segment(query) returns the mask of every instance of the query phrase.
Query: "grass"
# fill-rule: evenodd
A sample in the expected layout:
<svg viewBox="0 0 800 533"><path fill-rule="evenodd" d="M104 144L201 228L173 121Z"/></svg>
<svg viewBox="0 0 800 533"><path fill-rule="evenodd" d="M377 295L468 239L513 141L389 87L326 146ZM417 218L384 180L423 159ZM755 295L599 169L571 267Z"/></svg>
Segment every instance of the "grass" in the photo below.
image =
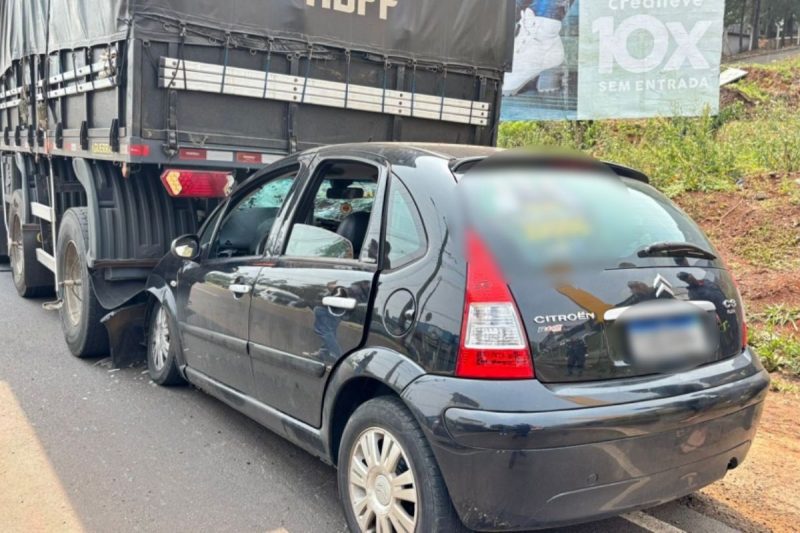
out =
<svg viewBox="0 0 800 533"><path fill-rule="evenodd" d="M734 164L737 173L746 175L767 172L797 172L800 168L800 114L779 104L769 104L769 106L747 115L744 119L732 120L722 125L717 133L716 138L721 144L734 150Z"/></svg>
<svg viewBox="0 0 800 533"><path fill-rule="evenodd" d="M800 396L800 386L797 381L790 380L780 376L772 376L771 385L771 391L775 392Z"/></svg>
<svg viewBox="0 0 800 533"><path fill-rule="evenodd" d="M771 327L784 328L788 326L793 327L794 331L799 331L798 324L800 321L800 308L791 307L784 304L777 304L769 306L760 313L753 316L753 318Z"/></svg>
<svg viewBox="0 0 800 533"><path fill-rule="evenodd" d="M716 117L708 113L696 118L655 118L644 120L595 121L507 122L500 125L499 144L506 147L552 146L583 151L600 158L610 160L642 170L651 176L653 184L672 197L686 191L711 191L732 190L744 176L765 173L786 173L800 170L800 114L793 108L798 104L788 93L797 92L797 84L800 80L800 58L793 58L767 66L751 67L751 76L732 85L729 94L739 93L745 99L734 98L723 106Z"/></svg>
<svg viewBox="0 0 800 533"><path fill-rule="evenodd" d="M735 239L737 254L752 263L760 265L765 268L787 271L800 266L800 254L798 254L798 245L797 236L789 232L777 230L769 225L762 225L748 229L746 233Z"/></svg>
<svg viewBox="0 0 800 533"><path fill-rule="evenodd" d="M770 372L779 372L795 377L800 377L800 336L796 335L800 321L800 309L783 304L775 304L767 307L760 313L755 314L751 317L755 322L755 326L751 335L751 344L759 355L766 369ZM786 382L784 389L793 387L797 388L797 382Z"/></svg>
<svg viewBox="0 0 800 533"><path fill-rule="evenodd" d="M769 94L757 83L751 81L745 78L735 84L739 92L752 101L761 103L769 101Z"/></svg>
<svg viewBox="0 0 800 533"><path fill-rule="evenodd" d="M792 335L782 332L777 328L766 325L762 327L755 328L751 335L750 342L768 372L780 372L800 378L800 340Z"/></svg>

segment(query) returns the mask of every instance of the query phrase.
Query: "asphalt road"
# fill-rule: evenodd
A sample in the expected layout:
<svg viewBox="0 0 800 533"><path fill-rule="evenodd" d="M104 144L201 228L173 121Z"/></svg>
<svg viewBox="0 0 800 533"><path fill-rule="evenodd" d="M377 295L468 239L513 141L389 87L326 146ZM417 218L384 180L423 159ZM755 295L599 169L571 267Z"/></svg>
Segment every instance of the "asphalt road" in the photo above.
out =
<svg viewBox="0 0 800 533"><path fill-rule="evenodd" d="M795 56L800 54L800 47L796 46L793 46L788 48L760 53L739 58L732 58L725 63L735 65L760 64L768 64Z"/></svg>
<svg viewBox="0 0 800 533"><path fill-rule="evenodd" d="M220 402L191 387L160 388L150 381L143 368L113 369L108 359L78 360L70 355L63 341L57 314L41 309L42 300L18 299L6 267L0 265L0 508L0 532L81 529L99 532L167 531L218 532L334 532L346 530L339 504L334 470ZM650 511L558 531L578 533L601 531L636 532L733 531L722 524L673 502Z"/></svg>

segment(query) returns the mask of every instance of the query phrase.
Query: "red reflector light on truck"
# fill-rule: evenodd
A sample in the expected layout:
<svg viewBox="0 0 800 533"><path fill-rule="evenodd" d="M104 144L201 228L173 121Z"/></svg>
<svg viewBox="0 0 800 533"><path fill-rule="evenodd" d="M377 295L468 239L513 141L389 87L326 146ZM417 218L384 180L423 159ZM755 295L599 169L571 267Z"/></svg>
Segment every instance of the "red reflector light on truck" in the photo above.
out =
<svg viewBox="0 0 800 533"><path fill-rule="evenodd" d="M220 171L186 170L176 169L166 169L161 176L162 183L171 197L196 198L219 198L226 197L230 194L235 183L234 177L230 172Z"/></svg>
<svg viewBox="0 0 800 533"><path fill-rule="evenodd" d="M129 146L129 155L132 157L149 157L150 153L150 149L148 145L134 144Z"/></svg>
<svg viewBox="0 0 800 533"><path fill-rule="evenodd" d="M236 152L236 161L239 163L251 163L261 165L262 163L262 154L258 153L242 152Z"/></svg>
<svg viewBox="0 0 800 533"><path fill-rule="evenodd" d="M203 149L192 149L181 148L179 151L179 159L184 160L207 160L207 151Z"/></svg>
<svg viewBox="0 0 800 533"><path fill-rule="evenodd" d="M465 378L490 379L522 379L534 377L531 354L516 304L504 279L490 252L477 235L470 233L467 238L467 279L461 339L456 368L456 375Z"/></svg>

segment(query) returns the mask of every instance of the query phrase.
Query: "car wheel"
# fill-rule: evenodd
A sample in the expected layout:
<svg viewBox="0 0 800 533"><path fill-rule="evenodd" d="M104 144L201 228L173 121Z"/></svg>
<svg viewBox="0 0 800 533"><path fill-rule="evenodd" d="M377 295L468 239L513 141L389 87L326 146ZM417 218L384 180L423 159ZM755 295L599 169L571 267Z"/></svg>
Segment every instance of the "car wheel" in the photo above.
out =
<svg viewBox="0 0 800 533"><path fill-rule="evenodd" d="M163 386L177 385L185 383L179 372L176 355L178 344L171 325L172 321L166 309L158 303L150 315L148 331L147 358L148 372L151 379L156 383Z"/></svg>
<svg viewBox="0 0 800 533"><path fill-rule="evenodd" d="M36 257L36 233L24 231L25 219L24 205L21 190L15 190L11 197L8 221L8 234L10 245L8 252L14 285L19 295L26 298L49 295L53 293L54 281L52 273L39 263Z"/></svg>
<svg viewBox="0 0 800 533"><path fill-rule="evenodd" d="M395 532L466 531L456 514L434 457L425 437L416 421L400 399L393 397L381 397L366 402L356 410L348 422L343 434L338 456L338 484L348 526L354 532L390 533Z"/></svg>
<svg viewBox="0 0 800 533"><path fill-rule="evenodd" d="M88 210L84 207L68 209L63 216L58 235L57 261L61 279L59 291L62 301L60 316L66 341L72 354L81 358L93 357L108 354L109 350L108 335L101 321L105 311L98 300L93 289L88 266L87 253L89 237Z"/></svg>

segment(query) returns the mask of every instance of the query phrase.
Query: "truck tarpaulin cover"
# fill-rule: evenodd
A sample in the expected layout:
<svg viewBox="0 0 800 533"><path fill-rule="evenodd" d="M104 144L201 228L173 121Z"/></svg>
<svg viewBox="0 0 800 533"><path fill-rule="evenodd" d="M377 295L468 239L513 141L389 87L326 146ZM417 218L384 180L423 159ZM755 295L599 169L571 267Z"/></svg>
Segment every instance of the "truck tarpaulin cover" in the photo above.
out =
<svg viewBox="0 0 800 533"><path fill-rule="evenodd" d="M134 21L131 36L135 38L174 40L177 32L165 28L165 22L182 23L253 36L283 38L421 61L480 67L493 70L505 70L510 67L513 48L515 0L119 0L0 0L2 6L0 32L0 71L5 72L11 61L27 55L107 43L122 39L128 34L128 21Z"/></svg>

